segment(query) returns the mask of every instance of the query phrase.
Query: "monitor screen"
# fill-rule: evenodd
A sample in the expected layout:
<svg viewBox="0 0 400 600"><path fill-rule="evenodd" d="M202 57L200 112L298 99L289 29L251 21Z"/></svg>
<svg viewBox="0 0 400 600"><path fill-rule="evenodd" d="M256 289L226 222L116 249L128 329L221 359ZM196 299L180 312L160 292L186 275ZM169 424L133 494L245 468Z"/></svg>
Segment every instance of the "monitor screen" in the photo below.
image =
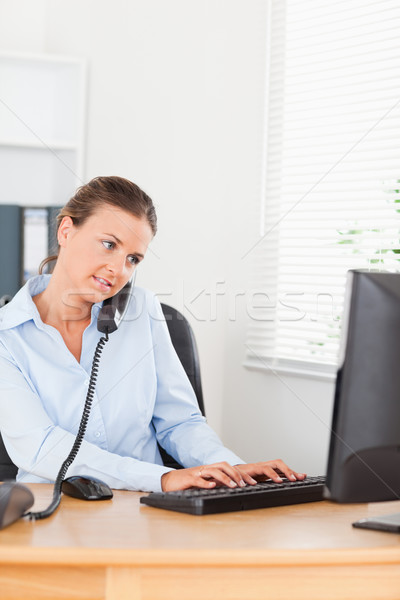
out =
<svg viewBox="0 0 400 600"><path fill-rule="evenodd" d="M372 502L400 499L400 273L361 271L349 271L348 276L345 306L342 328L341 349L336 385L326 487L326 497L337 502Z"/></svg>

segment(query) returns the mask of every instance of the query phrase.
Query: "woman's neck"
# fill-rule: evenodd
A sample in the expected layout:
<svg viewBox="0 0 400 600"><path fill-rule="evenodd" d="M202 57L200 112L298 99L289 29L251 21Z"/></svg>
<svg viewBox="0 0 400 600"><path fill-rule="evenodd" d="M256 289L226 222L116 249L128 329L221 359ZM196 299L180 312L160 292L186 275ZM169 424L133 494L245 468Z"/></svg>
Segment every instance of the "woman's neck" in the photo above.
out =
<svg viewBox="0 0 400 600"><path fill-rule="evenodd" d="M77 303L78 295L76 295L75 302L73 306L66 301L66 296L70 296L71 293L66 294L65 287L57 285L57 280L52 277L46 289L42 292L32 298L37 308L43 322L57 329L61 335L67 348L79 363L81 356L83 332L90 323L91 317L91 310L92 304L85 302Z"/></svg>
<svg viewBox="0 0 400 600"><path fill-rule="evenodd" d="M61 332L66 331L79 331L86 327L91 318L91 309L93 304L80 300L79 295L71 290L68 290L66 286L59 283L58 278L53 274L46 289L32 298L44 323L51 325Z"/></svg>

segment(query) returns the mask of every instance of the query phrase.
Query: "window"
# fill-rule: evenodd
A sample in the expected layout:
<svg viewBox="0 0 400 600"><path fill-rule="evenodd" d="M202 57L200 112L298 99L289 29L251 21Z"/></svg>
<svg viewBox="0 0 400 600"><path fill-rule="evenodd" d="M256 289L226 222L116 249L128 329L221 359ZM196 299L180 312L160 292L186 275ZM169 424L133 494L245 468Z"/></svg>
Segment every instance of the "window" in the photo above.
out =
<svg viewBox="0 0 400 600"><path fill-rule="evenodd" d="M321 0L271 0L270 43L262 220L263 231L259 241L251 251L254 270L253 308L248 332L246 364L309 373L334 373L338 354L340 328L347 270L355 268L399 271L400 191L400 101L399 91L400 57L399 44L400 4L392 0L371 1L343 0L328 3Z"/></svg>

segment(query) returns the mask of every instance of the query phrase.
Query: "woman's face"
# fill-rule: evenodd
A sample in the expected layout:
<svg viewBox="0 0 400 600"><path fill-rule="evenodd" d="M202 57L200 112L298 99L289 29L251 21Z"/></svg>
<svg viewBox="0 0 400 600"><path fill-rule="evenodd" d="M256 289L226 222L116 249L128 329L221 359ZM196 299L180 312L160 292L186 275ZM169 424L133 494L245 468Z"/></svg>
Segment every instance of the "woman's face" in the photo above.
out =
<svg viewBox="0 0 400 600"><path fill-rule="evenodd" d="M144 257L148 246L153 237L151 228L146 219L140 219L125 211L109 205L105 205L100 208L80 226L75 226L70 217L64 217L58 229L58 239L60 246L60 251L57 263L57 274L62 276L67 293L71 293L87 302L95 303L115 295L127 282L131 277L137 265Z"/></svg>

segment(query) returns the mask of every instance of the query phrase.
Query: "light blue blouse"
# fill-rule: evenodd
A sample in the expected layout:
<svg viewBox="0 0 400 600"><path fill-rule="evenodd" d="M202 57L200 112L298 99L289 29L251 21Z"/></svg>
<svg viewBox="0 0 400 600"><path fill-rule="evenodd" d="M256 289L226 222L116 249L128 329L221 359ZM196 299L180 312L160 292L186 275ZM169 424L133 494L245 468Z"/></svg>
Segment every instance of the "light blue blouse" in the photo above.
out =
<svg viewBox="0 0 400 600"><path fill-rule="evenodd" d="M224 446L199 411L194 392L172 345L160 305L153 293L136 287L127 313L118 330L111 334L102 352L95 395L84 442L67 475L86 474L96 476L114 488L147 491L161 490L160 477L170 469L163 466L156 440L184 467L223 461L235 464L244 462ZM0 424L4 442L12 460L19 468L17 480L28 482L45 482L54 481L62 463L69 453L77 432L87 391L95 347L102 334L98 332L96 323L101 304L93 304L90 324L84 332L81 359L79 364L66 346L59 332L53 327L43 323L32 298L47 287L50 274L31 278L9 304L0 309Z"/></svg>

